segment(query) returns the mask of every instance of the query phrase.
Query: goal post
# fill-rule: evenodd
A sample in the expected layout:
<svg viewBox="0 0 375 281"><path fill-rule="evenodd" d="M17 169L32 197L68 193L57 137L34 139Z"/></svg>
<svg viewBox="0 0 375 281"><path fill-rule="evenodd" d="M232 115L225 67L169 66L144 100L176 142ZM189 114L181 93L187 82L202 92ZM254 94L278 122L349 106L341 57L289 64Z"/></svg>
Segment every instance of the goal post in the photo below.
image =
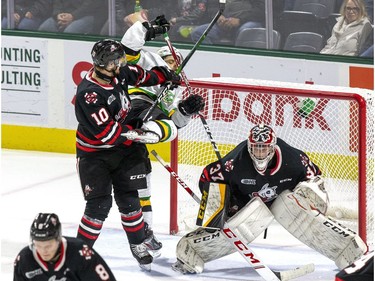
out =
<svg viewBox="0 0 375 281"><path fill-rule="evenodd" d="M201 95L207 103L202 113L207 122L222 157L248 136L249 131L255 124L262 123L269 125L275 130L276 135L297 148L306 152L322 171L330 201L328 215L357 232L369 245L373 245L374 163L374 91L364 89L326 86L245 79L219 77L189 81L193 93ZM204 166L217 159L209 139L200 119L196 117L185 127L179 130L178 138L171 145L171 166L196 194L201 195L198 186L199 177ZM195 221L199 207L177 184L175 180L171 179L170 233L174 234L180 231L186 231L195 227ZM303 118L298 112L301 102L308 97L316 104L309 116Z"/></svg>

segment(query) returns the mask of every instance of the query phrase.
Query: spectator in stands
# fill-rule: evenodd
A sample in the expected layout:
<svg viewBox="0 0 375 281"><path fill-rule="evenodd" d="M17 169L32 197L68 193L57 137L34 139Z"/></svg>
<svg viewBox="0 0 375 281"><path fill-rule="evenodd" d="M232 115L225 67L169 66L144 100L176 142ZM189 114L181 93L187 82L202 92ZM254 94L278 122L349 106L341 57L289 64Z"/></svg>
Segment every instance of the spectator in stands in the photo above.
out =
<svg viewBox="0 0 375 281"><path fill-rule="evenodd" d="M141 0L142 10L138 12L134 11L126 17L124 18L124 22L130 27L134 22L139 20L142 21L155 18L160 15L164 15L166 19L170 19L172 17L176 16L177 10L176 0L163 0L160 6L160 1L150 0Z"/></svg>
<svg viewBox="0 0 375 281"><path fill-rule="evenodd" d="M91 34L95 32L98 25L102 26L106 17L107 19L108 10L106 1L98 0L83 0L79 1L75 0L53 0L53 5L52 16L42 23L39 29L39 31L72 33Z"/></svg>
<svg viewBox="0 0 375 281"><path fill-rule="evenodd" d="M134 23L138 21L144 22L150 19L154 19L160 15L164 15L168 19L176 15L177 9L176 0L144 0L140 1L141 6L135 7L135 0L130 1L128 0L115 0L116 20L116 34L122 36L127 29ZM108 35L109 31L109 25L108 20L102 28L100 34L103 35Z"/></svg>
<svg viewBox="0 0 375 281"><path fill-rule="evenodd" d="M359 53L361 57L374 57L374 34L372 31L366 40L362 48L363 49L360 49Z"/></svg>
<svg viewBox="0 0 375 281"><path fill-rule="evenodd" d="M365 43L373 28L367 16L366 8L363 0L344 0L340 12L341 16L337 18L337 22L333 28L331 37L327 41L326 46L322 49L320 53L325 54L329 54L353 56L358 56L360 51Z"/></svg>
<svg viewBox="0 0 375 281"><path fill-rule="evenodd" d="M37 0L33 1L23 0L14 0L14 11L13 15L14 23L14 28L22 30L37 30L42 22L50 16L52 9L52 5L50 0ZM8 25L7 10L7 1L2 1L2 29L6 29Z"/></svg>
<svg viewBox="0 0 375 281"><path fill-rule="evenodd" d="M368 16L369 19L372 24L374 24L374 1L372 0L365 0L366 9Z"/></svg>
<svg viewBox="0 0 375 281"><path fill-rule="evenodd" d="M169 32L169 36L172 40L183 41L191 41L190 34L194 27L204 24L210 21L214 16L218 9L218 0L199 0L195 1L183 0L178 0L178 14L176 17L172 17L169 22L172 28Z"/></svg>
<svg viewBox="0 0 375 281"><path fill-rule="evenodd" d="M226 3L225 10L211 30L204 39L203 44L219 44L221 39L226 38L233 41L241 30L245 28L260 27L264 24L265 14L265 0L228 0ZM194 42L198 41L201 36L204 32L209 24L207 23L194 28L191 34L191 37Z"/></svg>
<svg viewBox="0 0 375 281"><path fill-rule="evenodd" d="M115 1L115 19L111 19L112 21L115 20L116 28L116 35L121 36L123 35L128 28L127 24L126 23L126 19L127 15L128 15L134 11L134 5L135 4L130 1L119 0ZM109 21L107 20L101 29L100 34L103 35L109 35Z"/></svg>

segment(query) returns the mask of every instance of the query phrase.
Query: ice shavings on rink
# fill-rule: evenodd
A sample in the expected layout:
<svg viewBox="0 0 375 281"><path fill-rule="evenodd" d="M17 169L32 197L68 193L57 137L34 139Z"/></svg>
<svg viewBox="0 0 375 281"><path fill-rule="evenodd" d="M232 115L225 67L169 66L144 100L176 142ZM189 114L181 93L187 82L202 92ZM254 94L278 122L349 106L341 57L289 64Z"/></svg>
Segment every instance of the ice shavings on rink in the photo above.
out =
<svg viewBox="0 0 375 281"><path fill-rule="evenodd" d="M63 236L75 236L84 208L84 202L75 168L75 155L11 150L3 150L1 158L1 211L2 215L1 242L1 280L7 281L12 279L13 261L19 251L28 244L29 238L28 234L31 223L37 213L42 212L54 212L59 215L63 228ZM113 271L118 280L203 280L207 281L220 280L262 280L256 272L250 268L247 262L237 253L206 264L204 272L199 275L182 275L171 270L171 264L175 262L175 248L180 236L169 236L169 198L168 194L169 174L158 162L153 162L152 195L152 201L154 212L154 232L163 244L161 257L154 261L151 272L144 272L140 270L135 260L131 255L125 234L121 227L118 211L114 204L101 234L94 247L101 254ZM333 262L302 244L276 223L269 226L267 240L260 236L250 246L270 268L278 271L285 270L313 262L315 266L315 272L295 280L312 281L320 280L329 281L334 281L334 276L338 271ZM181 188L180 192L186 192Z"/></svg>

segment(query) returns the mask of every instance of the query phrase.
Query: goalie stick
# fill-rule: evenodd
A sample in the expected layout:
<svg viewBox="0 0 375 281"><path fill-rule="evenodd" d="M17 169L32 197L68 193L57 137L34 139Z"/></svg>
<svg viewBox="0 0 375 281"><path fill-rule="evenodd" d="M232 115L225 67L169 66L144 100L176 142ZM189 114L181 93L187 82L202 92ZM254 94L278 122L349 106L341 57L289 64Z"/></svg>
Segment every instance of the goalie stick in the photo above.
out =
<svg viewBox="0 0 375 281"><path fill-rule="evenodd" d="M202 114L198 113L199 116L208 137L218 159L221 159L221 156L215 141L214 140L210 129L208 125L206 120ZM169 37L168 33L164 33L164 38L171 53L178 67L180 66L180 59L177 55L173 47ZM201 226L203 222L203 218L206 208L206 203L204 198L202 197L200 204L200 213L201 217L197 215L196 225L200 225ZM191 95L192 91L188 80L184 72L185 71L181 71L181 75L188 90ZM208 195L209 191L209 189L205 187L203 193Z"/></svg>
<svg viewBox="0 0 375 281"><path fill-rule="evenodd" d="M181 64L176 70L176 74L180 74L183 69L192 56L205 38L213 26L217 21L223 12L225 7L226 0L219 0L219 10L216 14L215 16L199 39L195 44ZM149 116L165 96L167 93L168 85L166 85L159 95L158 95L156 99L143 118L145 122Z"/></svg>
<svg viewBox="0 0 375 281"><path fill-rule="evenodd" d="M252 249L247 246L236 233L236 232L229 227L227 223L224 223L224 227L220 232L243 257L250 265L264 280L269 281L285 281L297 278L305 275L314 271L315 267L312 263L295 268L290 270L280 271L273 271L259 259ZM150 151L155 157L163 166L177 181L190 195L199 205L200 203L199 198L188 186L166 162L159 156L155 150Z"/></svg>

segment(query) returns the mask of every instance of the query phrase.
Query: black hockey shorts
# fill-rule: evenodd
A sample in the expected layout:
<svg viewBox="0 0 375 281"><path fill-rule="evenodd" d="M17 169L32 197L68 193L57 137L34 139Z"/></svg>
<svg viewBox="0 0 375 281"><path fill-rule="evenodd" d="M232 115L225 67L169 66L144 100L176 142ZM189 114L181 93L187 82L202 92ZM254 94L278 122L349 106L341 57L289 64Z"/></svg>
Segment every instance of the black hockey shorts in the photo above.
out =
<svg viewBox="0 0 375 281"><path fill-rule="evenodd" d="M112 187L115 193L125 193L135 191L135 190L147 188L146 174L150 171L150 162L148 158L137 158L127 157L120 154L114 154L107 157L90 157L78 158L77 167L83 193L85 200L110 195L112 194Z"/></svg>

